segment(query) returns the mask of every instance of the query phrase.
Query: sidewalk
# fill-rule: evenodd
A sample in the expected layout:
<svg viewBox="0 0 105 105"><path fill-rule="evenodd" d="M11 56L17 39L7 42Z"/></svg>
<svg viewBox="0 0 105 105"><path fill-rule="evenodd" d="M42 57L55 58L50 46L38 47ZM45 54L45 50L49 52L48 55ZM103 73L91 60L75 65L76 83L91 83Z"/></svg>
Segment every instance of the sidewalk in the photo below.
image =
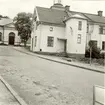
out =
<svg viewBox="0 0 105 105"><path fill-rule="evenodd" d="M28 105L22 100L23 99L19 97L17 93L13 90L9 84L0 76L0 105Z"/></svg>
<svg viewBox="0 0 105 105"><path fill-rule="evenodd" d="M31 52L23 47L14 47L15 50L28 54L34 56L36 56L43 59L50 60L51 61L60 63L68 65L73 66L87 70L91 70L92 71L101 73L105 73L105 67L93 65L89 66L91 65L89 64L78 62L71 61L71 62L68 61L62 57L51 56L47 55L42 55Z"/></svg>
<svg viewBox="0 0 105 105"><path fill-rule="evenodd" d="M20 105L18 102L10 92L5 86L1 80L0 81L0 105Z"/></svg>

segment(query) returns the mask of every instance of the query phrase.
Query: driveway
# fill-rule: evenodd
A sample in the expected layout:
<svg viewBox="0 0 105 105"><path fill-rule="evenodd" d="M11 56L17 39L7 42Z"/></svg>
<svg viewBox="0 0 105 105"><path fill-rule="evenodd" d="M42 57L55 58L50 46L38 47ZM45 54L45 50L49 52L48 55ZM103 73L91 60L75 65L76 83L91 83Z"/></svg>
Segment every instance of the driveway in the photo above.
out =
<svg viewBox="0 0 105 105"><path fill-rule="evenodd" d="M19 52L13 49L12 46L0 46L0 73L4 78L13 88L26 102L29 105L93 105L93 86L96 85L104 86L104 74L96 72L90 71L88 71L84 69L71 66L54 62L47 60L39 58L38 57L25 54L26 53Z"/></svg>

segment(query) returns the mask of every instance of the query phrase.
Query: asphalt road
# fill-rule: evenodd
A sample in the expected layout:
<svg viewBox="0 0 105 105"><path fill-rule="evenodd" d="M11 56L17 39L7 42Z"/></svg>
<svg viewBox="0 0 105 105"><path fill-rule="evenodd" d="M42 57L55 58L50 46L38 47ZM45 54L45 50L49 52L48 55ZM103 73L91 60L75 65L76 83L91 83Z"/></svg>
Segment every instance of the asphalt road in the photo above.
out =
<svg viewBox="0 0 105 105"><path fill-rule="evenodd" d="M87 70L71 66L58 63L42 59L35 56L28 55L17 51L12 48L12 46L0 46L0 73L4 78L13 88L26 102L29 105L92 105L93 103L93 86L96 85L104 86L104 74L91 71L87 71Z"/></svg>

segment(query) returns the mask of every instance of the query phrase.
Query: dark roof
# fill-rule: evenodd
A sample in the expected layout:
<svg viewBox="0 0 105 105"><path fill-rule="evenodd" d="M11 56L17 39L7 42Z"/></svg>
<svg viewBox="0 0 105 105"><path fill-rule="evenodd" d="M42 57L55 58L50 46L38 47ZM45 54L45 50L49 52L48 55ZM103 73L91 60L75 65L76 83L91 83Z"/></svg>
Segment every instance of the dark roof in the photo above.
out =
<svg viewBox="0 0 105 105"><path fill-rule="evenodd" d="M2 18L0 20L0 25L3 26L14 22L13 21L12 19Z"/></svg>
<svg viewBox="0 0 105 105"><path fill-rule="evenodd" d="M96 22L99 23L105 23L105 17L96 15L96 14L82 13L83 12L69 11L68 13L65 11L56 9L46 8L40 7L36 7L37 9L38 14L39 18L40 21L50 23L62 25L64 25L64 21L65 17L67 18L71 16L69 15L73 15L78 14L84 16L90 21Z"/></svg>
<svg viewBox="0 0 105 105"><path fill-rule="evenodd" d="M103 23L105 23L105 17L101 16L100 16L93 14L84 13L84 15L90 19L94 22Z"/></svg>
<svg viewBox="0 0 105 105"><path fill-rule="evenodd" d="M45 22L51 23L54 24L64 25L64 22L63 22L65 15L67 18L67 15L65 11L61 10L59 10L48 8L36 7L37 9L38 14L39 18L40 21Z"/></svg>

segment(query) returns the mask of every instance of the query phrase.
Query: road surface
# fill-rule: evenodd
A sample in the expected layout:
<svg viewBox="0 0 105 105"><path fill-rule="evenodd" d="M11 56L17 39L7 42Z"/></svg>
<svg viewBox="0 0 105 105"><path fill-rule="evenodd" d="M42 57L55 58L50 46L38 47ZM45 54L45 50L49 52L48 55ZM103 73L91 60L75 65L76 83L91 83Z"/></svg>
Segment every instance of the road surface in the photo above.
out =
<svg viewBox="0 0 105 105"><path fill-rule="evenodd" d="M12 46L0 46L0 73L3 77L13 88L26 102L29 105L92 105L93 103L93 86L96 85L104 86L104 74L91 71L87 71L87 70L71 66L54 62L39 58L35 56L28 55L24 53L16 51Z"/></svg>

